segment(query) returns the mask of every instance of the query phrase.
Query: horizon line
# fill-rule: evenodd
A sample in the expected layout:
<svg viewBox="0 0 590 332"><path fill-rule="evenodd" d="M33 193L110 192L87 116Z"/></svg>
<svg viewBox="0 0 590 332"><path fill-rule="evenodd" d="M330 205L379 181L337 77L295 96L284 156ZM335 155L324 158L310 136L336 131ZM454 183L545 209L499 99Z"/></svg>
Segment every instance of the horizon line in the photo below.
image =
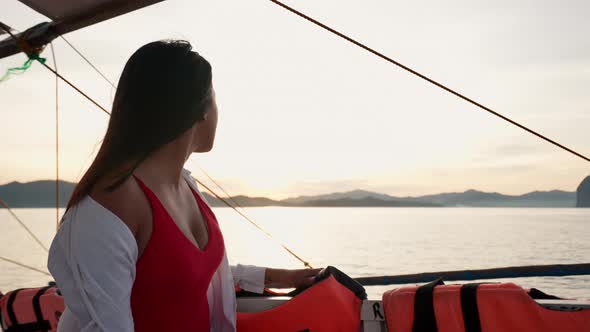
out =
<svg viewBox="0 0 590 332"><path fill-rule="evenodd" d="M485 191L477 189L471 188L461 191L443 191L435 193L418 194L410 195L398 195L357 188L346 191L335 191L317 194L300 194L280 199L271 198L268 196L252 196L245 194L235 194L228 197L234 197L242 196L252 198L264 198L279 201L304 197L310 197L337 194L342 194L360 191L381 195L386 195L395 198L417 198L426 196L430 196L446 194L463 194L471 191L489 194L497 194L505 196L521 196L533 193L546 193L553 192L576 193L577 189L573 190L573 191L561 189L554 189L542 190L538 189L517 194L507 194L496 191ZM25 185L37 182L55 182L55 180L49 179L42 179L25 182L15 181L8 182L0 185L2 187L11 184L20 184ZM59 182L76 185L78 183L60 179ZM209 193L209 191L205 189L201 191ZM226 197L228 196L220 196L221 197Z"/></svg>

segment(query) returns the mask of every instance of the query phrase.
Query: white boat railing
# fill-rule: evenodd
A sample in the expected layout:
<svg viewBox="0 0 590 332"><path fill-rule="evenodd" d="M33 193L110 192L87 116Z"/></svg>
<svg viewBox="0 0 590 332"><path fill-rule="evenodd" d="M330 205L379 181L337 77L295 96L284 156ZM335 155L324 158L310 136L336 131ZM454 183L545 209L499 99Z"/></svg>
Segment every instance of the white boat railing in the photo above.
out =
<svg viewBox="0 0 590 332"><path fill-rule="evenodd" d="M361 321L361 326L359 332L386 332L387 330L381 300L372 299L363 301L360 317ZM278 306L288 301L291 298L282 296L280 297L252 297L238 298L238 312L257 312L267 310ZM566 311L573 311L583 309L590 309L590 301L566 300L536 300L537 303L548 309Z"/></svg>

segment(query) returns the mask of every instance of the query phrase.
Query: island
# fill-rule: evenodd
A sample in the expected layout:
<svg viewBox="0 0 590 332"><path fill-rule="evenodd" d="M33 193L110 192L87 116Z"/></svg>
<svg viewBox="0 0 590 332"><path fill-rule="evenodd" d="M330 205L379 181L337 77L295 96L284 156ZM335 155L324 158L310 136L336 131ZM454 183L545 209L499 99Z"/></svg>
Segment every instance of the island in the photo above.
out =
<svg viewBox="0 0 590 332"><path fill-rule="evenodd" d="M590 176L587 176L580 184L577 189L577 200L576 207L582 208L589 207L590 207Z"/></svg>
<svg viewBox="0 0 590 332"><path fill-rule="evenodd" d="M290 207L420 207L533 207L553 208L566 207L572 208L576 206L576 194L578 207L590 207L590 176L583 181L577 192L556 190L546 191L535 191L519 195L507 195L495 192L485 192L472 189L461 192L454 192L412 197L393 196L386 194L357 189L352 191L331 193L309 196L301 196L282 199L276 199L238 195L221 200L203 191L205 198L212 207L227 207L225 201L234 206L249 207L263 207L267 206ZM48 180L23 183L11 182L0 186L0 197L10 208L46 208L55 207L56 203L55 194L55 182ZM59 190L59 206L64 208L76 184L71 182L60 181Z"/></svg>

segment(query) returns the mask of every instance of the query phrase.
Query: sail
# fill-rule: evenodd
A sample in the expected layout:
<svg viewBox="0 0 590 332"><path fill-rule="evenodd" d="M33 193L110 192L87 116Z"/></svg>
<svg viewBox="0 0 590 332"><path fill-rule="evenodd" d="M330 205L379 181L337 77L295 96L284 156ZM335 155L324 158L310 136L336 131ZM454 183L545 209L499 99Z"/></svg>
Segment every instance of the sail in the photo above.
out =
<svg viewBox="0 0 590 332"><path fill-rule="evenodd" d="M54 0L50 1L42 0L18 0L51 20L51 22L39 24L26 31L26 39L29 44L34 47L42 46L50 42L59 35L74 31L147 6L160 2L165 0L82 0ZM0 41L0 58L6 57L21 52L14 38L10 37ZM18 38L24 34L18 34Z"/></svg>

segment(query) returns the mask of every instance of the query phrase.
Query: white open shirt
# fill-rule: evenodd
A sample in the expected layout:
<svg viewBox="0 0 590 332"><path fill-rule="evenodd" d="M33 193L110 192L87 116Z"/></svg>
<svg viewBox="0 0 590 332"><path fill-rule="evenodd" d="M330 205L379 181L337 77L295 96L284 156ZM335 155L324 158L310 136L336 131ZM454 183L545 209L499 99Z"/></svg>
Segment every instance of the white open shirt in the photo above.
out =
<svg viewBox="0 0 590 332"><path fill-rule="evenodd" d="M66 308L59 321L58 332L70 332L76 331L90 332L101 331L134 332L134 326L130 302L131 291L135 279L138 250L136 240L130 229L114 214L89 196L85 196L80 202L68 210L63 218L63 222L52 242L49 252L47 266L64 297ZM265 268L251 265L229 265L226 251L224 256L208 287L207 296L210 312L210 321L211 331L236 331L236 301L234 284L247 291L263 293ZM183 169L182 175L193 189L206 201L188 170ZM154 285L159 288L167 285Z"/></svg>

